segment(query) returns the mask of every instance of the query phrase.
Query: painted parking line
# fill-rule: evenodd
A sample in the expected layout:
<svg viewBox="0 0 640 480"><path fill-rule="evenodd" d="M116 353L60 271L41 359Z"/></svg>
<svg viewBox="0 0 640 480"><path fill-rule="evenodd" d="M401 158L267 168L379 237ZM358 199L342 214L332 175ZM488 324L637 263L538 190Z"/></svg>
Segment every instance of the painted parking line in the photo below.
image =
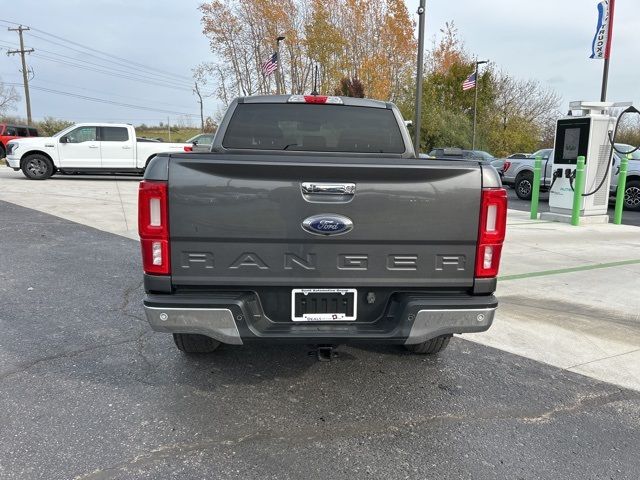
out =
<svg viewBox="0 0 640 480"><path fill-rule="evenodd" d="M560 269L549 270L519 274L507 275L498 277L499 281L517 280L529 278L554 275L600 269L637 264L640 264L640 259L630 259L621 261L605 263L592 264Z"/></svg>

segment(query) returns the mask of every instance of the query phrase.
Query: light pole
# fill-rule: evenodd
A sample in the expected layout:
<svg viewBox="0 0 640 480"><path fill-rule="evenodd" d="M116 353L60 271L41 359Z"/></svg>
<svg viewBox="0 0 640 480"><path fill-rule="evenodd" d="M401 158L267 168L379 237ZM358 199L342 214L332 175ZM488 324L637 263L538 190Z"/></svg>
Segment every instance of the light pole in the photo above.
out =
<svg viewBox="0 0 640 480"><path fill-rule="evenodd" d="M276 52L277 52L276 86L276 92L279 96L281 92L281 83L282 79L281 70L280 45L280 42L284 40L286 36L278 36L276 40L277 42L277 48Z"/></svg>
<svg viewBox="0 0 640 480"><path fill-rule="evenodd" d="M489 63L486 60L482 61L475 61L475 94L474 105L473 126L472 149L475 150L476 142L476 136L477 114L478 93L479 85L479 65Z"/></svg>
<svg viewBox="0 0 640 480"><path fill-rule="evenodd" d="M425 0L421 0L417 12L419 19L418 48L417 61L416 93L415 106L414 135L414 146L415 156L419 157L419 141L420 137L421 121L422 85L423 87L423 61L424 41L425 19Z"/></svg>

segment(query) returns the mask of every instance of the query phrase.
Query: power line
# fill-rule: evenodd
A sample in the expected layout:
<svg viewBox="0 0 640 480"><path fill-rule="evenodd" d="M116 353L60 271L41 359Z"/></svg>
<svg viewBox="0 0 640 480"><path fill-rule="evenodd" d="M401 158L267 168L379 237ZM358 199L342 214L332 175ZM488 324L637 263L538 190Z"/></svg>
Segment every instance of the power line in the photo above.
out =
<svg viewBox="0 0 640 480"><path fill-rule="evenodd" d="M198 117L198 114L180 112L137 105L124 103L120 102L77 94L36 86L32 86L33 89L46 92L80 99L90 101L136 109L178 115ZM20 85L16 83L7 82L6 85Z"/></svg>
<svg viewBox="0 0 640 480"><path fill-rule="evenodd" d="M178 105L160 101L131 96L117 94L109 92L106 92L102 90L92 89L75 85L47 80L46 79L46 84L56 85L76 90L81 90L89 92L100 93L104 95L108 95L112 97L116 97L128 99L133 99L147 103L154 104L163 105L171 107L179 108L183 108L183 105ZM12 75L10 74L5 77L14 78L18 75ZM33 85L34 81L30 81L30 85ZM40 84L35 86L41 86Z"/></svg>
<svg viewBox="0 0 640 480"><path fill-rule="evenodd" d="M71 56L37 47L38 51L33 57L62 65L159 87L194 93L190 84L192 79L186 76L169 72L96 49L34 27L23 27L17 23L4 19L0 19L0 23L12 25L18 25L25 30L31 30L29 36L44 42L78 53L93 60L78 59ZM73 94L69 92L58 92L58 94L71 96L104 103L109 102L109 100ZM153 111L176 113L165 109L154 109ZM51 89L45 90L44 87L38 87L39 90L57 93ZM117 102L111 103L137 108L128 104ZM5 42L0 42L12 48L12 44ZM30 119L30 104L27 112ZM20 50L25 50L23 42ZM202 110L202 100L200 96L200 106ZM42 35L33 34L34 30ZM39 52L48 54L52 56L43 55ZM25 95L28 102L28 91ZM188 80L189 84L181 83ZM148 106L141 108L148 110ZM202 93L207 96L212 94ZM10 27L9 30L17 30ZM21 41L22 43L22 35L20 31ZM71 88L82 88L71 86Z"/></svg>
<svg viewBox="0 0 640 480"><path fill-rule="evenodd" d="M160 83L154 80L150 80L133 76L87 66L80 64L58 59L43 55L33 54L33 57L65 65L84 70L100 73L111 76L144 83L151 85L178 90L191 92L191 89L165 83Z"/></svg>
<svg viewBox="0 0 640 480"><path fill-rule="evenodd" d="M31 26L31 30L38 32L66 43L80 47L85 50L91 51L103 56L128 63L134 65L140 69L141 68L145 70L153 71L165 75L167 75L191 82L191 78L185 76L163 71L159 69L145 65L141 63L120 57L111 54L79 43L51 33L45 31ZM0 19L0 22L16 25L18 23L3 19ZM53 43L51 40L44 40ZM65 46L65 48L70 48L72 47Z"/></svg>
<svg viewBox="0 0 640 480"><path fill-rule="evenodd" d="M82 50L71 47L33 34L30 34L30 37L39 39L52 44L90 57L103 62L111 63L115 65L139 72L140 69L134 66L130 66L125 63L101 58L95 55ZM151 74L157 76L162 80L176 82L176 83L185 81L181 78L176 79L172 74L156 73ZM62 56L64 55L55 52L47 52ZM112 68L110 65L99 65L103 67ZM41 51L47 51L40 48L38 49Z"/></svg>
<svg viewBox="0 0 640 480"><path fill-rule="evenodd" d="M140 77L145 79L150 77L147 75L133 72L126 70L115 68L111 66L90 62L86 60L80 60L76 58L47 50L38 47L38 51L51 54L61 58L70 60L75 62L82 61L83 64L92 65L96 67L112 69L110 71L118 72L129 75ZM158 77L156 81L182 88L188 88L188 84L180 84L174 80L167 79ZM1 44L6 45L11 45L6 42L0 41Z"/></svg>

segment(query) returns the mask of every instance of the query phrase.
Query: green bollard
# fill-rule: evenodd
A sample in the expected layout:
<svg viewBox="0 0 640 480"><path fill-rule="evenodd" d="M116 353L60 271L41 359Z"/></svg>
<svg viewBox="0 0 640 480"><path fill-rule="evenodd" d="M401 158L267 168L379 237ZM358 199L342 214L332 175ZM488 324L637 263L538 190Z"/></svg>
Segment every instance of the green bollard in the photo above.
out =
<svg viewBox="0 0 640 480"><path fill-rule="evenodd" d="M624 204L624 199L626 187L626 180L628 168L628 161L631 155L626 155L621 158L620 172L619 173L617 187L616 199L614 215L614 224L619 225L621 224Z"/></svg>
<svg viewBox="0 0 640 480"><path fill-rule="evenodd" d="M538 215L539 195L541 178L542 158L541 156L536 156L534 164L534 173L532 189L531 208L530 215L530 219L534 220L538 219Z"/></svg>
<svg viewBox="0 0 640 480"><path fill-rule="evenodd" d="M585 156L580 156L577 158L575 182L571 224L578 227L580 218L580 211L582 203L582 196L584 188Z"/></svg>

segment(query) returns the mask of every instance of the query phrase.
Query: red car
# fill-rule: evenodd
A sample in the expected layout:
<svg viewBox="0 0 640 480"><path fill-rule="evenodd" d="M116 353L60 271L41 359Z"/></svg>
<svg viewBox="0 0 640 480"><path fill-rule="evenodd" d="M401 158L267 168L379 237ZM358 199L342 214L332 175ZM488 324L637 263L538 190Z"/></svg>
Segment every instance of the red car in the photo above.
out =
<svg viewBox="0 0 640 480"><path fill-rule="evenodd" d="M33 137L38 137L38 130L32 127L11 125L12 124L4 124L0 123L0 159L6 157L6 146L9 141L16 138Z"/></svg>

